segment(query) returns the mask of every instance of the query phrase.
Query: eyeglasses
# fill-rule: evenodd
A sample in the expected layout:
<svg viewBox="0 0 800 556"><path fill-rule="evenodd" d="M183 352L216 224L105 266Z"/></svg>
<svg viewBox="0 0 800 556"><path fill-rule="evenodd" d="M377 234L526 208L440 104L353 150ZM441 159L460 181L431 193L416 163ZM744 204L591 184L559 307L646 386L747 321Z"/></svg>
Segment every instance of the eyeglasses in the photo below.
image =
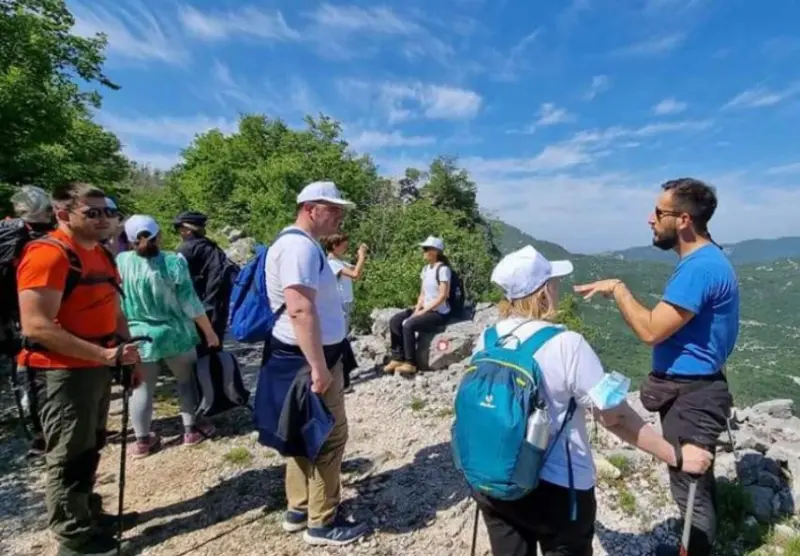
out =
<svg viewBox="0 0 800 556"><path fill-rule="evenodd" d="M661 220L663 216L673 216L678 217L682 215L682 212L676 211L664 210L656 206L654 210L655 215L657 220Z"/></svg>
<svg viewBox="0 0 800 556"><path fill-rule="evenodd" d="M105 218L113 218L119 215L119 210L106 207L107 208L90 208L79 212L81 215L88 219L98 219L102 216L105 216Z"/></svg>

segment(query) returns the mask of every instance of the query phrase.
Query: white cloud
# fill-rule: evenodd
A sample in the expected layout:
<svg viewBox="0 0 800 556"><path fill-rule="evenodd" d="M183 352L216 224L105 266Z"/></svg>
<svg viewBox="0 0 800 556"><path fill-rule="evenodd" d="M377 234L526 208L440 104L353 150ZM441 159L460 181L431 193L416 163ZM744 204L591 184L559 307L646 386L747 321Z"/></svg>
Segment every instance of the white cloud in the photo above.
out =
<svg viewBox="0 0 800 556"><path fill-rule="evenodd" d="M508 133L517 133L530 134L534 133L538 128L552 126L560 124L569 123L576 121L576 116L563 108L559 108L553 103L547 103L541 104L538 114L537 120L520 131L513 130Z"/></svg>
<svg viewBox="0 0 800 556"><path fill-rule="evenodd" d="M767 172L772 175L797 174L800 175L800 162L797 162L770 168Z"/></svg>
<svg viewBox="0 0 800 556"><path fill-rule="evenodd" d="M590 87L583 96L583 100L590 101L600 94L608 90L610 86L610 79L605 75L597 75L592 78L592 81Z"/></svg>
<svg viewBox="0 0 800 556"><path fill-rule="evenodd" d="M226 134L236 131L238 122L234 120L223 118L213 118L202 115L198 115L186 118L165 116L161 117L128 117L108 112L100 112L96 118L101 124L120 136L124 142L134 142L128 138L136 138L153 143L178 147L185 147L196 135L216 128Z"/></svg>
<svg viewBox="0 0 800 556"><path fill-rule="evenodd" d="M418 24L398 16L394 11L386 7L363 8L356 6L335 6L327 3L321 5L313 12L307 16L319 26L337 30L344 34L349 33L367 33L387 35L412 35L424 32L424 28Z"/></svg>
<svg viewBox="0 0 800 556"><path fill-rule="evenodd" d="M415 147L429 145L434 143L436 139L431 136L407 136L397 131L387 132L368 130L359 133L352 138L348 140L350 147L357 151L373 151L387 148L400 147Z"/></svg>
<svg viewBox="0 0 800 556"><path fill-rule="evenodd" d="M94 36L99 33L106 33L108 38L108 51L111 58L116 57L139 61L154 60L173 65L182 65L190 59L189 51L182 45L182 38L170 24L159 17L138 2L121 2L106 8L89 3L75 2L69 5L76 21L73 30L79 36Z"/></svg>
<svg viewBox="0 0 800 556"><path fill-rule="evenodd" d="M657 38L644 40L616 50L612 53L618 56L635 57L649 57L658 56L669 53L678 48L684 43L686 36L682 33L674 33Z"/></svg>
<svg viewBox="0 0 800 556"><path fill-rule="evenodd" d="M784 89L779 91L773 91L761 85L746 90L736 96L723 106L723 109L740 108L758 108L776 105L800 93L800 82L796 82Z"/></svg>
<svg viewBox="0 0 800 556"><path fill-rule="evenodd" d="M489 69L493 78L499 81L515 81L519 79L520 75L530 64L530 56L528 51L542 32L541 28L539 28L521 38L508 52L492 51L489 65Z"/></svg>
<svg viewBox="0 0 800 556"><path fill-rule="evenodd" d="M674 115L683 112L688 107L687 103L671 98L666 98L653 107L653 112L657 115Z"/></svg>
<svg viewBox="0 0 800 556"><path fill-rule="evenodd" d="M130 159L140 164L146 165L154 169L167 170L171 168L180 161L180 156L177 150L166 152L146 150L139 149L135 144L123 144L123 153Z"/></svg>
<svg viewBox="0 0 800 556"><path fill-rule="evenodd" d="M342 80L336 84L340 94L346 101L357 106L364 112L369 111L371 107L376 108L384 115L390 124L421 117L434 120L465 120L474 118L482 108L483 98L475 91L451 86L417 82L396 82L372 83L356 80Z"/></svg>
<svg viewBox="0 0 800 556"><path fill-rule="evenodd" d="M293 41L301 39L301 34L287 24L281 12L277 10L263 10L252 6L248 6L237 10L219 11L204 13L191 6L182 6L179 11L179 17L185 29L194 36L206 40L212 41L245 36L274 41Z"/></svg>

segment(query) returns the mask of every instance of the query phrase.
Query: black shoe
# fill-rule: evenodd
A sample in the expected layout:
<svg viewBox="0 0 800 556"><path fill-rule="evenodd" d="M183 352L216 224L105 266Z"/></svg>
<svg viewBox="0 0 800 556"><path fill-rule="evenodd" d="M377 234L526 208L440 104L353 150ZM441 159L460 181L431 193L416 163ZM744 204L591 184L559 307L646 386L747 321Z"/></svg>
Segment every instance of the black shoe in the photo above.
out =
<svg viewBox="0 0 800 556"><path fill-rule="evenodd" d="M26 457L29 458L34 458L43 456L45 453L45 442L43 437L37 435L32 441L27 452Z"/></svg>
<svg viewBox="0 0 800 556"><path fill-rule="evenodd" d="M93 536L86 542L78 544L66 543L62 543L59 548L58 556L115 556L117 553L117 540L108 534L98 534ZM127 547L123 541L122 551L124 554Z"/></svg>

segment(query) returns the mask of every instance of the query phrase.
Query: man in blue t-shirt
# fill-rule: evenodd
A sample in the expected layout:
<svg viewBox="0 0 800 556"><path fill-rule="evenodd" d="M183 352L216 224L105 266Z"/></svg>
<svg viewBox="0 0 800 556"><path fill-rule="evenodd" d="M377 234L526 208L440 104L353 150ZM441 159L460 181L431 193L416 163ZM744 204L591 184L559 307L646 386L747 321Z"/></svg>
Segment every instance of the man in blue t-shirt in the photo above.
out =
<svg viewBox="0 0 800 556"><path fill-rule="evenodd" d="M732 402L724 372L725 363L735 347L739 329L739 288L735 270L720 247L714 243L708 231L708 224L718 205L714 189L699 180L682 178L666 182L649 221L653 234L653 244L664 250L674 250L681 258L668 281L661 301L651 310L639 304L622 281L614 279L576 286L575 290L587 299L596 294L614 298L623 318L640 339L653 347L652 370L641 388L641 400L646 410L659 412L665 439L677 444L694 443L713 452L719 435L725 430ZM670 469L671 491L681 511L685 514L690 483L697 478L697 488L689 547L693 556L707 556L711 554L716 533L716 483L712 466L702 477L692 477L681 471L680 465ZM657 556L678 555L677 549L663 545L656 550Z"/></svg>

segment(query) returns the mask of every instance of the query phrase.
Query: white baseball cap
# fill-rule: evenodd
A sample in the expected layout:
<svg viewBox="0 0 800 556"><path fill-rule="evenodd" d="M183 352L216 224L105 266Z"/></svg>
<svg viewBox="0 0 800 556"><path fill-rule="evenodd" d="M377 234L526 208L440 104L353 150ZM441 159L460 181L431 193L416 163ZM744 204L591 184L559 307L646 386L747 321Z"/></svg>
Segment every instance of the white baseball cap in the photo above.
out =
<svg viewBox="0 0 800 556"><path fill-rule="evenodd" d="M137 214L130 217L125 223L124 227L126 235L129 241L133 242L136 241L139 235L144 232L148 232L151 238L155 236L160 232L160 228L155 219L150 216Z"/></svg>
<svg viewBox="0 0 800 556"><path fill-rule="evenodd" d="M317 181L306 185L297 197L297 205L307 202L321 202L328 203L345 207L353 207L355 204L344 199L334 182L330 181Z"/></svg>
<svg viewBox="0 0 800 556"><path fill-rule="evenodd" d="M444 251L444 241L440 238L433 236L429 236L425 241L419 244L422 248L432 248L436 249L440 251Z"/></svg>
<svg viewBox="0 0 800 556"><path fill-rule="evenodd" d="M532 246L528 245L503 257L493 270L491 277L491 281L503 289L506 298L510 300L523 298L537 291L549 280L553 278L566 276L572 273L574 269L573 264L567 260L556 261L550 262Z"/></svg>

